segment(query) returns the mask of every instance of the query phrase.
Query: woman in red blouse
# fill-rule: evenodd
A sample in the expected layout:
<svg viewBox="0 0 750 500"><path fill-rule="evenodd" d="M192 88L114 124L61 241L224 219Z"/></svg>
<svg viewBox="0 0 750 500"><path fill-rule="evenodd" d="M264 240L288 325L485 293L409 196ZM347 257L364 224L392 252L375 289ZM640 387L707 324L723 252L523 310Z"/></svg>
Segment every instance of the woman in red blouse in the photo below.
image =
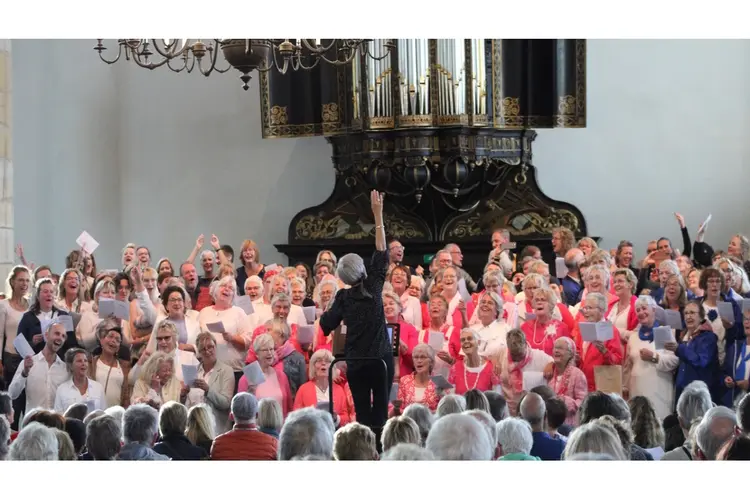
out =
<svg viewBox="0 0 750 500"><path fill-rule="evenodd" d="M404 409L413 403L420 403L428 407L431 412L436 412L440 397L437 388L430 378L435 362L435 354L433 349L427 344L418 344L414 349L412 355L414 366L414 372L400 378L398 392L398 398L394 405Z"/></svg>
<svg viewBox="0 0 750 500"><path fill-rule="evenodd" d="M310 359L309 372L309 381L300 386L295 397L293 409L297 410L305 407L313 407L321 403L330 403L329 372L333 358L332 352L325 350L321 350L314 353ZM339 426L343 426L356 420L353 401L350 389L346 383L342 384L334 383L333 388L334 413L339 417Z"/></svg>
<svg viewBox="0 0 750 500"><path fill-rule="evenodd" d="M418 339L418 343L430 344L430 334L434 332L442 333L443 337L443 345L437 354L438 360L435 372L447 377L450 366L460 354L460 328L458 328L448 325L446 321L448 306L446 299L440 295L434 295L430 298L429 305L429 321L424 329L419 332Z"/></svg>
<svg viewBox="0 0 750 500"><path fill-rule="evenodd" d="M462 395L468 391L474 389L485 391L491 390L499 384L499 379L495 373L493 364L489 361L482 360L478 353L478 339L475 331L469 328L464 328L460 334L460 340L462 349L464 354L463 358L458 360L451 368L448 380L455 388L455 394Z"/></svg>
<svg viewBox="0 0 750 500"><path fill-rule="evenodd" d="M412 352L418 341L418 331L410 324L405 321L402 316L402 305L399 296L395 293L390 291L383 293L383 299L384 311L387 323L392 324L399 324L400 328L399 376L407 375L413 371Z"/></svg>
<svg viewBox="0 0 750 500"><path fill-rule="evenodd" d="M535 290L532 298L532 313L536 316L532 319L528 319L521 325L521 329L524 333L530 348L544 351L548 355L553 356L554 342L561 337L572 337L569 328L561 321L553 317L553 313L557 306L557 297L551 289L545 288L540 288Z"/></svg>

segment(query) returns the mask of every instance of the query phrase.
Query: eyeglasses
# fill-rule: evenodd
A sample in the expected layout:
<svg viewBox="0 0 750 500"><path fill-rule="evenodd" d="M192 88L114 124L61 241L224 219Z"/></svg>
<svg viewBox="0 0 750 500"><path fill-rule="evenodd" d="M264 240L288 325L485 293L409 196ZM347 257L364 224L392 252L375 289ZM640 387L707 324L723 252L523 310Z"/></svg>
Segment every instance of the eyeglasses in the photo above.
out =
<svg viewBox="0 0 750 500"><path fill-rule="evenodd" d="M162 336L155 339L158 341L167 341L172 339L172 336Z"/></svg>
<svg viewBox="0 0 750 500"><path fill-rule="evenodd" d="M172 303L182 303L185 301L181 298L171 298L167 300L169 301L167 302Z"/></svg>

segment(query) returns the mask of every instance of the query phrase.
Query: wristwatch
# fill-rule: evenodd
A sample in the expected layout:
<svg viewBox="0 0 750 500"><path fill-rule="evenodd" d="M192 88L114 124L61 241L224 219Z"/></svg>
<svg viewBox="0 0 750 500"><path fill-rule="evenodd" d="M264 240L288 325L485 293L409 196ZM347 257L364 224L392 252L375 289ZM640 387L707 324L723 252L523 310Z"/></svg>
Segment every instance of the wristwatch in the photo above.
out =
<svg viewBox="0 0 750 500"><path fill-rule="evenodd" d="M659 362L658 361L658 355L655 353L653 353L652 357L652 361L655 363Z"/></svg>

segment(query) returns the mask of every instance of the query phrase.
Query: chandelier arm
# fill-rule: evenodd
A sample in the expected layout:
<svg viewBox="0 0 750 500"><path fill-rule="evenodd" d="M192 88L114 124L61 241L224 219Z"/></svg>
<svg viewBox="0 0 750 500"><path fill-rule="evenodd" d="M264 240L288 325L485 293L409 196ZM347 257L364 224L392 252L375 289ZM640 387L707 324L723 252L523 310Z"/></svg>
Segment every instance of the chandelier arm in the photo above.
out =
<svg viewBox="0 0 750 500"><path fill-rule="evenodd" d="M191 59L188 57L181 57L182 61L182 67L176 68L172 66L172 61L177 58L172 59L168 59L167 66L170 70L176 73L180 73L186 70L188 74L192 71L192 67L188 68L188 61Z"/></svg>
<svg viewBox="0 0 750 500"><path fill-rule="evenodd" d="M339 39L335 39L327 46L315 46L309 43L307 39L302 39L303 43L308 50L314 53L324 53L334 47L338 40Z"/></svg>
<svg viewBox="0 0 750 500"><path fill-rule="evenodd" d="M298 65L297 70L301 69L307 71L308 71L315 68L319 63L321 61L321 57L315 57L314 62L310 66L306 66L302 61L302 58L301 53L298 57Z"/></svg>
<svg viewBox="0 0 750 500"><path fill-rule="evenodd" d="M111 60L104 58L103 54L103 50L106 50L106 47L102 46L104 45L100 43L98 44L102 47L101 49L95 48L99 53L99 56L102 61L108 64L113 64L119 61L122 55L123 51L123 44L118 43L118 51L117 55L115 59Z"/></svg>
<svg viewBox="0 0 750 500"><path fill-rule="evenodd" d="M204 70L202 64L204 57L198 58L194 58L198 60L197 61L198 69L201 74L207 77L212 73L215 68L217 60L217 55L213 53L217 51L211 50L209 52L209 56L210 64L207 70Z"/></svg>
<svg viewBox="0 0 750 500"><path fill-rule="evenodd" d="M153 63L147 63L141 61L141 56L137 53L134 50L132 56L134 62L140 67L152 70L163 66L171 60L170 58L165 58L159 62Z"/></svg>
<svg viewBox="0 0 750 500"><path fill-rule="evenodd" d="M175 39L173 43L167 45L165 42L164 47L164 51L160 48L158 44L156 43L158 39L151 39L151 44L157 53L163 57L171 58L175 58L181 56L184 52L189 51L191 46L187 42L188 39L186 39L185 45L179 52L175 53L174 50L169 50L171 46L176 46L180 39Z"/></svg>
<svg viewBox="0 0 750 500"><path fill-rule="evenodd" d="M270 61L266 61L267 69L263 72L267 72L270 68L275 67L279 73L284 74L288 71L289 63L289 58L283 60L283 65L279 65L276 47L271 40L272 47L271 51L272 55Z"/></svg>

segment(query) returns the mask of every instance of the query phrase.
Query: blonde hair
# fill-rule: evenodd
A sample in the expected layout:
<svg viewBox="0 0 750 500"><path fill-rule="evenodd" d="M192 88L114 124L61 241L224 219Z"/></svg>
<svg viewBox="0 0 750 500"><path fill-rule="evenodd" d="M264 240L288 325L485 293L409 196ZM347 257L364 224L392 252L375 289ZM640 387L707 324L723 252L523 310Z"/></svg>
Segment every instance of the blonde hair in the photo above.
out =
<svg viewBox="0 0 750 500"><path fill-rule="evenodd" d="M151 385L151 381L153 377L159 370L161 364L165 362L174 363L171 357L166 353L158 351L151 355L144 365L139 376L139 380L145 383L149 388ZM174 372L172 376L174 378Z"/></svg>
<svg viewBox="0 0 750 500"><path fill-rule="evenodd" d="M537 288L533 293L532 300L538 296L542 296L543 299L547 302L549 307L550 313L554 312L557 304L557 297L553 291L549 288Z"/></svg>
<svg viewBox="0 0 750 500"><path fill-rule="evenodd" d="M308 376L309 380L315 380L315 363L319 360L324 360L330 364L334 358L331 352L326 349L320 349L315 351L310 358L308 372Z"/></svg>
<svg viewBox="0 0 750 500"><path fill-rule="evenodd" d="M333 289L331 299L332 302L334 297L337 293L339 288L336 279L324 279L317 284L314 289L313 294L313 300L316 304L320 305L321 301L321 292L323 287L330 285Z"/></svg>
<svg viewBox="0 0 750 500"><path fill-rule="evenodd" d="M627 268L617 268L612 275L612 280L618 276L624 276L631 289L631 294L635 294L637 287L637 278L633 272L633 271Z"/></svg>
<svg viewBox="0 0 750 500"><path fill-rule="evenodd" d="M401 443L420 445L422 441L419 428L415 421L409 417L405 416L397 416L389 419L384 426L382 434L382 442L383 452Z"/></svg>
<svg viewBox="0 0 750 500"><path fill-rule="evenodd" d="M214 419L213 414L209 406L204 403L191 407L188 413L185 434L189 441L195 445L203 441L213 441L216 435Z"/></svg>
<svg viewBox="0 0 750 500"><path fill-rule="evenodd" d="M334 456L337 460L373 460L377 458L376 441L376 437L373 431L368 427L356 422L352 422L337 430L334 436L333 450Z"/></svg>
<svg viewBox="0 0 750 500"><path fill-rule="evenodd" d="M17 277L19 273L26 272L29 276L29 283L30 281L29 292L32 288L32 282L33 278L31 275L31 271L26 267L22 265L15 265L11 270L6 279L6 296L9 300L13 298L13 283ZM26 296L21 298L22 304L25 300L28 304L28 291Z"/></svg>
<svg viewBox="0 0 750 500"><path fill-rule="evenodd" d="M258 414L256 423L259 428L268 428L280 431L283 424L283 413L280 405L276 399L270 398L263 398L258 403Z"/></svg>

